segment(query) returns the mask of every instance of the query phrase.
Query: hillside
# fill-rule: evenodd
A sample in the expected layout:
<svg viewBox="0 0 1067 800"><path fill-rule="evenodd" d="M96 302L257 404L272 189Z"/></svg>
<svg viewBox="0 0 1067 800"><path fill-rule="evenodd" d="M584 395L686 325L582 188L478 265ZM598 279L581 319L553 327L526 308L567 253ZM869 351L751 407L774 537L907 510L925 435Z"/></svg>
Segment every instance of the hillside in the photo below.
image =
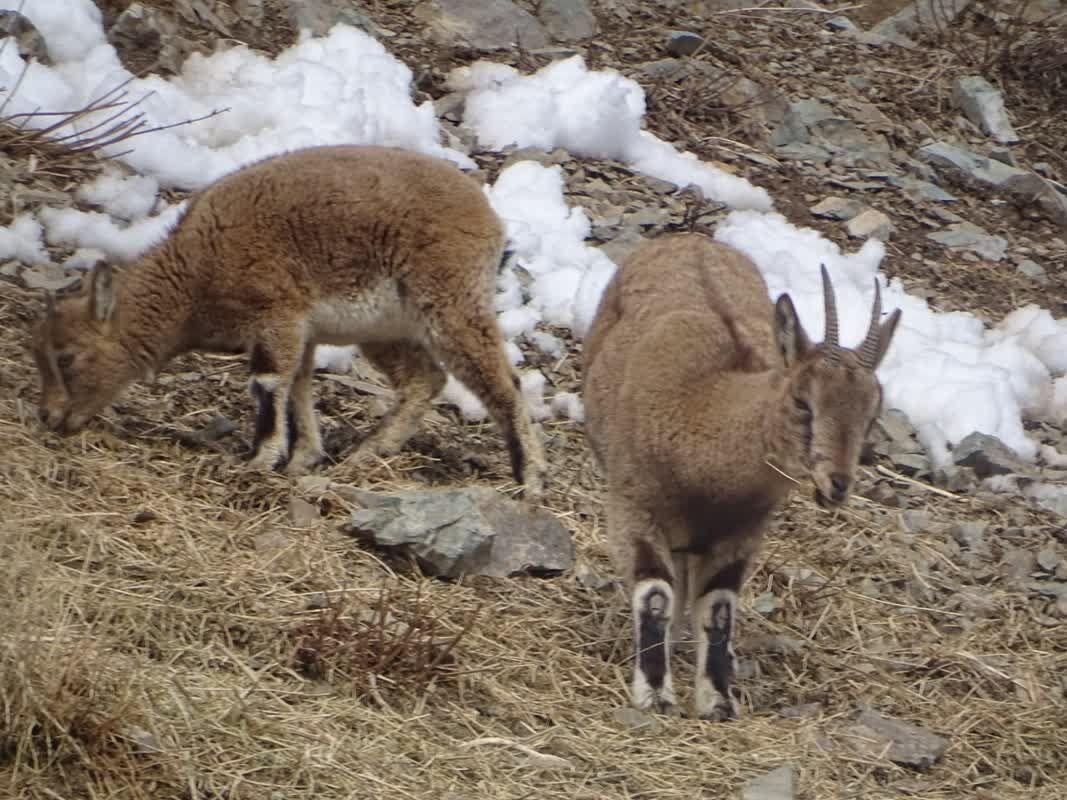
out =
<svg viewBox="0 0 1067 800"><path fill-rule="evenodd" d="M102 127L97 140L42 134L33 98L0 108L0 517L0 783L12 798L442 798L901 798L1063 798L1067 792L1067 293L1067 20L1062 3L936 0L911 24L905 0L840 3L642 0L305 0L100 0L98 21L85 0L40 1L0 17L0 78L34 60L60 66L21 83L0 80L8 99L44 94L111 53L80 46L99 27L126 71L155 81L146 131L135 129L139 83L112 101L131 127ZM501 279L527 302L504 310L530 402L539 412L552 478L545 504L573 537L574 566L509 577L431 578L409 555L372 546L345 524L376 493L475 485L516 493L498 431L451 385L403 454L353 470L337 463L300 480L242 470L254 423L243 358L199 355L179 358L151 385L139 384L79 436L48 436L37 422L38 376L27 344L43 291L74 288L94 254L131 258L174 220L196 177L289 136L372 137L385 133L469 159L499 208L511 209L513 259ZM820 510L805 487L779 515L743 595L738 637L741 720L723 725L633 711L626 697L632 647L629 607L606 558L600 477L587 450L580 417L580 306L537 305L566 279L580 283L648 236L686 229L744 238L775 287L806 287L788 267L822 252L845 277L880 270L917 320L909 356L887 364L891 403L876 428L854 502L836 514ZM383 412L390 393L374 370L339 353L316 376L317 404L330 457L340 461ZM652 174L678 168L674 154L639 162L632 140L609 135L640 119L645 131L711 165L704 191ZM988 95L972 78L984 78L1001 97L1012 132L982 129ZM507 135L552 138L549 146L487 143L504 119ZM583 61L557 85L538 70L576 55ZM462 71L482 59L513 67L518 73ZM857 285L842 279L849 308L869 308ZM683 643L682 702L686 708L693 659ZM761 188L783 217L757 216ZM112 89L115 69L101 67L94 92ZM301 26L331 45L299 44ZM610 69L635 83L597 81ZM626 105L643 89L644 116ZM158 123L170 103L174 128Z"/></svg>

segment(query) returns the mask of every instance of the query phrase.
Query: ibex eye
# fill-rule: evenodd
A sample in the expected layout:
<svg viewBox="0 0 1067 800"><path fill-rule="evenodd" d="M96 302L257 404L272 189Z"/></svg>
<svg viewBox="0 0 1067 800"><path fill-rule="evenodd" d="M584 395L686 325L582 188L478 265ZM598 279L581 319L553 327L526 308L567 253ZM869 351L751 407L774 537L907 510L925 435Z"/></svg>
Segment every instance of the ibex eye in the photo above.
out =
<svg viewBox="0 0 1067 800"><path fill-rule="evenodd" d="M798 398L793 398L793 401L795 409L802 414L811 415L811 409L807 402Z"/></svg>
<svg viewBox="0 0 1067 800"><path fill-rule="evenodd" d="M70 353L62 353L57 358L57 364L59 368L64 370L70 368L74 361L74 355Z"/></svg>

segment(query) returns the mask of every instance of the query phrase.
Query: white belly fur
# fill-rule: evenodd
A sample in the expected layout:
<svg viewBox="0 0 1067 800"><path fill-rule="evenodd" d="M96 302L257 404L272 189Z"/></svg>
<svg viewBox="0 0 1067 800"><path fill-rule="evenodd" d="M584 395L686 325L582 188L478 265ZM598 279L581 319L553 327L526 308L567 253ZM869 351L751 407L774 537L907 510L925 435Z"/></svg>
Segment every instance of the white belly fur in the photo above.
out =
<svg viewBox="0 0 1067 800"><path fill-rule="evenodd" d="M315 343L341 346L371 342L382 342L402 340L421 339L426 328L402 303L391 280L390 281L365 291L355 298L339 298L320 301L313 308L309 319L310 337Z"/></svg>

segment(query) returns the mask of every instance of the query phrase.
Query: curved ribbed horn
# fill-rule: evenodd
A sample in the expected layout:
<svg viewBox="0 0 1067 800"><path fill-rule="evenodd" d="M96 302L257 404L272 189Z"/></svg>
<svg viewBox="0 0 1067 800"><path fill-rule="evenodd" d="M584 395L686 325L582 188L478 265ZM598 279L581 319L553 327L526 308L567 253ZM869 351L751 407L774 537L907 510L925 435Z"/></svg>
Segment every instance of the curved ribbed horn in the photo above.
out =
<svg viewBox="0 0 1067 800"><path fill-rule="evenodd" d="M874 279L875 291L870 323L865 339L859 349L859 356L862 365L870 369L874 366L880 343L880 329L881 307L880 287L877 278Z"/></svg>
<svg viewBox="0 0 1067 800"><path fill-rule="evenodd" d="M839 347L839 330L835 296L832 284L826 267L822 263L821 270L824 298L825 328L824 343L832 351Z"/></svg>

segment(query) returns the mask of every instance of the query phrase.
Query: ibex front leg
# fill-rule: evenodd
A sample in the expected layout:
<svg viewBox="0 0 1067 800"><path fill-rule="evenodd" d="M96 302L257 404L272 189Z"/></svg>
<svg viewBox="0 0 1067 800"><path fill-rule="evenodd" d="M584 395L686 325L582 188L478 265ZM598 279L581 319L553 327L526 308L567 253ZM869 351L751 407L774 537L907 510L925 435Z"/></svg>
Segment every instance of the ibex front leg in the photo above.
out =
<svg viewBox="0 0 1067 800"><path fill-rule="evenodd" d="M260 334L252 348L250 360L250 390L257 404L257 413L252 456L248 466L253 469L272 470L281 465L289 456L290 400L293 381L300 368L305 348L303 335L294 327L277 326ZM301 420L294 420L298 427Z"/></svg>
<svg viewBox="0 0 1067 800"><path fill-rule="evenodd" d="M735 625L738 597L745 574L747 563L743 558L724 564L720 561L708 560L697 573L696 587L699 592L693 606L693 620L697 641L697 667L695 679L695 714L703 719L718 721L736 718L739 714L738 704L731 694L731 685L736 669L736 661L732 643Z"/></svg>

